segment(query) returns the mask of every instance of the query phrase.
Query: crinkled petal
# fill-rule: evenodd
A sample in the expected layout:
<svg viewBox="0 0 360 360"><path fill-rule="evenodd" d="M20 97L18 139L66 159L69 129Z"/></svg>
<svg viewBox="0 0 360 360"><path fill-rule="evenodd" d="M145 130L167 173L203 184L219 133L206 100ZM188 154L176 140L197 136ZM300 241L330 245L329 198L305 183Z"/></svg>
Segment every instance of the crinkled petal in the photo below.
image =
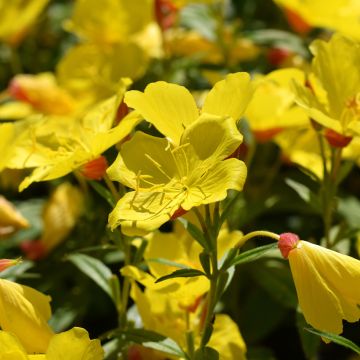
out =
<svg viewBox="0 0 360 360"><path fill-rule="evenodd" d="M230 116L235 121L239 121L252 97L254 90L249 74L244 72L235 73L227 75L225 79L218 82L212 89L207 96L201 112L222 116Z"/></svg>
<svg viewBox="0 0 360 360"><path fill-rule="evenodd" d="M121 225L121 231L126 235L132 236L135 235L143 235L158 228L171 218L172 214L178 209L185 198L186 194L183 190L175 191L167 191L163 188L158 191L148 191L138 192L134 191L126 193L118 202L109 216L109 226L113 229Z"/></svg>
<svg viewBox="0 0 360 360"><path fill-rule="evenodd" d="M189 190L186 198L181 205L184 210L188 210L196 206L203 204L208 204L226 199L227 194L227 190L231 189L241 191L246 180L247 170L245 163L237 159L233 158L218 163L211 168L206 173L199 172L199 176L195 177L193 182L189 183Z"/></svg>
<svg viewBox="0 0 360 360"><path fill-rule="evenodd" d="M211 158L215 161L223 160L231 155L241 144L243 137L241 133L238 130L232 118L226 117L220 117L208 114L202 114L197 121L186 128L181 138L181 144L185 144L190 143L200 161Z"/></svg>
<svg viewBox="0 0 360 360"><path fill-rule="evenodd" d="M185 127L194 122L198 116L198 110L194 98L186 88L175 84L167 83L163 81L159 81L148 85L143 93L138 91L130 91L125 94L125 103L130 107L138 111L147 121L151 123L163 134L177 144L179 143L181 135Z"/></svg>
<svg viewBox="0 0 360 360"><path fill-rule="evenodd" d="M297 248L293 249L289 254L289 261L299 301L300 307L304 315L306 322L315 328L324 331L339 334L342 332L342 321L343 315L340 302L337 296L326 281L319 273L312 257L313 254L308 254L307 250L301 248L304 242L300 242Z"/></svg>
<svg viewBox="0 0 360 360"><path fill-rule="evenodd" d="M145 188L151 188L154 186L168 183L176 174L177 171L169 142L165 139L152 136L138 131L131 140L127 142L123 145L117 158L113 164L108 168L107 173L112 180L118 181L129 187L134 189Z"/></svg>

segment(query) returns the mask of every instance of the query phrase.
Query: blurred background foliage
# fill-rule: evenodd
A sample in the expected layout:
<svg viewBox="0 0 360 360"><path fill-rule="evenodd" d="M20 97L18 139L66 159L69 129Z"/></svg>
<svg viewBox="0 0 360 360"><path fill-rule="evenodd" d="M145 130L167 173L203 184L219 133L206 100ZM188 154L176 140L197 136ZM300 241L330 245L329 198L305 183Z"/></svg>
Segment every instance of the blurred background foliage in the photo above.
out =
<svg viewBox="0 0 360 360"><path fill-rule="evenodd" d="M114 238L110 244L107 237L114 237L106 227L110 205L89 185L82 215L65 241L40 260L25 258L21 265L5 271L1 276L29 285L52 297L53 316L51 323L57 332L75 325L86 328L92 337L100 337L116 326L116 308L95 274L84 273L83 255L102 261L115 275L119 273L123 257ZM350 359L350 353L336 344L324 345L318 337L304 331L304 320L297 310L297 298L287 263L281 260L279 255L271 253L263 259L237 267L235 276L220 305L238 324L248 347L248 360L290 359ZM257 48L258 55L247 60L231 63L227 57L216 63L203 63L194 56L153 59L144 75L133 84L132 88L142 90L149 82L161 79L182 84L195 91L210 88L205 71L246 71L265 74L279 67L274 48L292 54L285 67L310 60L308 45L317 34L316 29L306 35L300 35L292 31L282 11L270 0L232 0L226 8L224 17L235 37L245 39ZM305 239L322 237L323 226L320 212L312 195L317 193L319 184L296 167L284 162L279 148L271 142L256 145L252 158L244 191L237 201L235 210L229 221L231 228L247 232L263 228L278 233L286 231L298 233ZM64 21L70 17L74 2L69 0L52 0L21 43L13 49L5 43L0 43L0 88L6 89L11 78L18 73L35 74L54 70L64 53L79 40L63 28ZM42 213L51 193L64 179L48 182L36 183L21 193L17 192L16 171L12 171L10 184L8 174L2 173L0 181L0 193L12 202L32 226L0 240L0 258L15 258L22 255L22 244L40 237L43 231ZM351 254L357 254L355 239L360 223L360 193L359 168L352 167L340 189L338 219L339 225L331 231L342 231L342 223L351 242L340 242L338 247L351 245ZM196 30L209 40L217 36L218 18L206 5L194 4L182 10L179 20L182 26ZM346 324L344 336L358 342L360 335L359 324ZM249 145L253 141L249 130L244 127L245 140ZM71 174L64 180L77 184L77 179ZM115 158L115 152L109 151L108 158ZM250 249L255 243L250 241L245 248Z"/></svg>

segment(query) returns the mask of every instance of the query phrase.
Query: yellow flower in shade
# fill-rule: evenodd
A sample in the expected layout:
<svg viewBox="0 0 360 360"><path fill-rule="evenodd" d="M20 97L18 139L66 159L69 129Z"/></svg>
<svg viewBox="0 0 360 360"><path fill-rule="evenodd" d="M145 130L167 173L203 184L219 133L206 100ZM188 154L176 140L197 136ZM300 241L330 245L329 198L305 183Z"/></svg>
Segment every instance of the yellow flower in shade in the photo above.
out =
<svg viewBox="0 0 360 360"><path fill-rule="evenodd" d="M18 284L4 279L0 279L0 327L5 331L13 334L18 338L25 350L29 353L44 353L48 346L50 340L53 335L53 332L47 323L51 315L50 303L50 297L45 295L29 287ZM2 346L0 346L0 353L1 355Z"/></svg>
<svg viewBox="0 0 360 360"><path fill-rule="evenodd" d="M136 304L145 329L155 331L174 340L182 347L186 348L186 339L185 335L187 331L192 330L195 336L195 346L198 346L200 342L200 336L203 324L201 319L204 308L199 306L195 312L191 312L187 314L188 310L178 306L177 300L169 295L163 294L149 289L141 290L136 284L132 284L131 295ZM215 316L214 329L209 345L218 351L222 360L245 359L246 346L237 326L227 315L219 314ZM163 359L159 353L158 359ZM189 321L186 321L187 316Z"/></svg>
<svg viewBox="0 0 360 360"><path fill-rule="evenodd" d="M205 113L220 116L228 116L232 117L234 121L240 120L253 94L254 89L248 73L241 72L227 75L225 79L217 82L207 95L200 113L191 94L185 87L161 81L153 83L148 85L143 93L139 91L130 91L126 93L124 101L129 107L133 108L158 129L163 134L175 144L179 144L184 128L195 122L199 117L199 113L203 114Z"/></svg>
<svg viewBox="0 0 360 360"><path fill-rule="evenodd" d="M29 227L29 222L22 216L20 212L18 212L14 206L2 196L0 196L0 237L12 233L18 229L25 228Z"/></svg>
<svg viewBox="0 0 360 360"><path fill-rule="evenodd" d="M189 234L180 223L176 220L173 232L167 233L155 232L149 235L149 243L144 254L144 258L148 265L150 274L144 272L133 266L127 266L121 269L121 273L139 282L147 288L160 293L166 294L175 299L180 307L191 309L198 304L199 300L209 289L210 285L208 279L202 276L189 278L176 278L158 283L154 283L156 279L169 274L179 268L173 266L160 263L152 260L160 258L197 269L202 271L202 267L199 260L199 256L203 249ZM218 259L220 260L226 253L231 248L238 244L242 237L241 231L230 231L224 226L220 232L218 240ZM197 224L195 217L191 222ZM187 218L193 214L190 213L186 215Z"/></svg>
<svg viewBox="0 0 360 360"><path fill-rule="evenodd" d="M238 37L235 33L234 29L225 27L222 39L223 44L226 48L226 54L218 42L208 39L193 29L189 31L182 29L177 28L167 30L165 34L166 45L172 56L191 57L202 63L218 65L224 64L226 62L229 66L237 64L243 61L250 61L255 59L260 53L260 48L255 45L251 40L244 38Z"/></svg>
<svg viewBox="0 0 360 360"><path fill-rule="evenodd" d="M89 42L101 44L111 44L123 42L127 42L130 36L143 30L151 21L153 17L153 0L144 0L140 2L136 1L118 0L104 0L100 2L96 0L77 0L75 4L71 20L66 23L67 29L75 33L81 38Z"/></svg>
<svg viewBox="0 0 360 360"><path fill-rule="evenodd" d="M277 134L281 132L285 129L297 127L309 124L308 117L304 110L295 104L295 96L291 88L291 83L296 80L300 83L304 83L305 77L303 71L293 68L288 68L274 71L265 76L259 76L255 82L257 85L254 95L247 109L245 114L255 138L258 142L262 142L270 140Z"/></svg>
<svg viewBox="0 0 360 360"><path fill-rule="evenodd" d="M20 192L35 181L44 181L58 178L78 169L83 165L98 158L103 152L127 136L140 119L136 114L131 113L120 121L118 125L112 128L122 95L108 99L90 110L80 119L73 117L58 117L54 116L29 118L11 125L16 128L19 134L12 146L6 151L10 152L5 166L9 168L35 168L33 172L23 180L19 187Z"/></svg>
<svg viewBox="0 0 360 360"><path fill-rule="evenodd" d="M360 3L356 0L332 0L330 3L325 0L311 0L307 1L301 0L273 0L279 5L285 8L286 11L291 11L290 21L295 18L295 14L304 22L315 27L322 27L332 29L346 35L360 39Z"/></svg>
<svg viewBox="0 0 360 360"><path fill-rule="evenodd" d="M14 98L18 102L10 102L1 106L0 111L4 107L11 106L14 108L16 103L19 107L19 112L17 117L15 112L14 116L19 118L23 117L24 110L24 104L28 104L32 109L32 113L36 112L45 114L64 115L70 114L74 112L76 107L75 102L71 95L61 88L59 86L55 77L52 73L43 73L36 75L29 75L21 74L14 77L9 85L8 92L10 96Z"/></svg>
<svg viewBox="0 0 360 360"><path fill-rule="evenodd" d="M295 284L300 306L306 320L310 325L319 330L332 333L339 334L343 331L342 319L351 322L355 322L359 320L360 316L360 261L356 259L308 242L300 240L297 235L290 233L280 234L279 247L284 257L289 259L290 266Z"/></svg>
<svg viewBox="0 0 360 360"><path fill-rule="evenodd" d="M154 137L138 131L133 138L124 144L115 162L109 167L108 172L111 179L120 182L134 190L124 195L109 216L109 223L112 229L120 225L123 232L128 235L141 235L156 229L171 218L174 213L180 208L187 211L194 207L223 200L227 196L227 189L242 190L246 176L246 167L243 162L235 158L228 158L238 147L242 141L242 136L238 130L233 118L215 116L204 113L184 129L177 145L173 145L167 138ZM170 111L166 118L158 108L158 114L166 119L177 120L170 115L178 115ZM171 126L175 123L168 122L173 135L177 137L179 129ZM179 115L186 114L185 104L179 108Z"/></svg>
<svg viewBox="0 0 360 360"><path fill-rule="evenodd" d="M332 146L343 147L349 143L353 135L360 135L360 70L358 65L360 61L360 44L357 43L338 34L334 34L328 43L322 40L315 40L312 44L310 48L314 56L308 81L306 87L296 84L295 88L297 95L297 101L300 106L304 107L309 116L325 128L325 135L328 141Z"/></svg>
<svg viewBox="0 0 360 360"><path fill-rule="evenodd" d="M30 354L19 340L19 338L10 332L4 331L0 331L0 358L16 360L61 360L65 359L70 360L102 360L104 357L104 353L101 347L99 340L90 340L88 333L84 328L75 327L65 332L53 335L46 350L41 352L38 354Z"/></svg>
<svg viewBox="0 0 360 360"><path fill-rule="evenodd" d="M297 165L302 169L319 179L322 179L324 171L319 142L318 135L314 129L310 125L286 129L274 137L274 142L281 148L283 155L285 161L289 161ZM330 169L330 160L331 156L330 149L325 148L325 154L328 160L327 165Z"/></svg>
<svg viewBox="0 0 360 360"><path fill-rule="evenodd" d="M72 47L59 62L56 69L56 74L59 85L76 99L77 105L83 108L98 102L116 94L120 86L122 86L122 77L127 77L132 79L136 79L142 76L146 68L147 57L143 50L137 45L132 43L120 43L100 49L96 44L82 44Z"/></svg>
<svg viewBox="0 0 360 360"><path fill-rule="evenodd" d="M0 0L0 40L15 46L22 40L30 28L36 20L49 1L50 0L34 0L30 1L16 0L9 1L5 0Z"/></svg>
<svg viewBox="0 0 360 360"><path fill-rule="evenodd" d="M22 250L26 252L28 258L36 260L44 257L68 237L76 224L83 210L84 200L83 195L78 188L68 183L63 183L57 187L50 197L44 208L42 219L43 219L43 232L39 240L26 242L21 244Z"/></svg>

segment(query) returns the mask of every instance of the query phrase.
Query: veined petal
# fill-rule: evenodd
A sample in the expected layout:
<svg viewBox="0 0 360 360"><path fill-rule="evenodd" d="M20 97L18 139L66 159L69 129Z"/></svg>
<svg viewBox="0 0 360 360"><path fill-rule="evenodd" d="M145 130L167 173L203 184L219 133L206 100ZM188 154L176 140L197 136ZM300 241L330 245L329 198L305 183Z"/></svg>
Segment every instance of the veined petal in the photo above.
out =
<svg viewBox="0 0 360 360"><path fill-rule="evenodd" d="M305 242L300 241L299 245L289 253L289 259L291 270L295 284L300 306L303 312L306 321L315 328L324 331L339 334L342 332L342 311L340 303L336 295L320 275L314 265L313 261L305 251L301 248Z"/></svg>
<svg viewBox="0 0 360 360"><path fill-rule="evenodd" d="M36 352L45 353L50 339L54 335L47 322L50 318L51 312L49 303L50 297L46 296L31 288L2 279L0 282L0 325L3 330L11 332L16 335L24 347L29 352Z"/></svg>
<svg viewBox="0 0 360 360"><path fill-rule="evenodd" d="M243 136L238 130L235 123L232 118L226 117L220 117L208 114L202 114L195 123L192 124L187 127L181 137L181 144L185 144L190 143L199 159L204 160L210 158L214 161L223 160L232 154L242 142Z"/></svg>
<svg viewBox="0 0 360 360"><path fill-rule="evenodd" d="M196 206L203 204L211 204L209 203L220 201L226 198L227 194L227 190L232 189L241 191L246 180L247 170L245 163L237 159L233 158L218 163L211 168L206 173L200 172L197 174L200 176L193 177L193 182L189 181L189 188L187 196L183 203L181 205L184 210L188 210Z"/></svg>
<svg viewBox="0 0 360 360"><path fill-rule="evenodd" d="M146 188L150 189L155 186L164 185L170 181L177 174L177 170L172 153L172 148L167 139L155 137L138 131L131 140L123 144L120 152L114 163L108 168L107 172L110 178L124 184L133 189Z"/></svg>
<svg viewBox="0 0 360 360"><path fill-rule="evenodd" d="M360 320L360 310L358 306L360 305L360 290L359 286L360 282L360 261L349 256L306 242L302 242L302 246L311 257L311 260L320 275L338 298L341 304L344 319L350 322L354 322Z"/></svg>
<svg viewBox="0 0 360 360"><path fill-rule="evenodd" d="M121 231L126 235L130 236L139 235L143 235L158 228L171 218L172 214L179 208L185 197L186 193L183 189L167 191L163 188L158 190L138 192L134 191L126 193L118 202L109 216L109 223L112 230L121 224Z"/></svg>
<svg viewBox="0 0 360 360"><path fill-rule="evenodd" d="M46 353L46 358L50 360L61 360L65 359L70 360L102 360L104 357L104 352L98 339L90 340L88 332L84 328L75 327L65 332L54 335L50 342L49 346Z"/></svg>
<svg viewBox="0 0 360 360"><path fill-rule="evenodd" d="M175 84L167 83L163 81L159 81L148 85L143 93L138 91L130 91L125 94L125 103L139 112L147 121L151 123L163 134L172 140L175 144L179 143L181 135L185 127L194 122L197 118L199 114L194 98L186 88Z"/></svg>
<svg viewBox="0 0 360 360"><path fill-rule="evenodd" d="M202 111L203 112L220 116L229 116L236 121L239 121L252 97L254 90L249 74L244 72L236 73L227 75L225 79L218 82L210 91L206 98Z"/></svg>

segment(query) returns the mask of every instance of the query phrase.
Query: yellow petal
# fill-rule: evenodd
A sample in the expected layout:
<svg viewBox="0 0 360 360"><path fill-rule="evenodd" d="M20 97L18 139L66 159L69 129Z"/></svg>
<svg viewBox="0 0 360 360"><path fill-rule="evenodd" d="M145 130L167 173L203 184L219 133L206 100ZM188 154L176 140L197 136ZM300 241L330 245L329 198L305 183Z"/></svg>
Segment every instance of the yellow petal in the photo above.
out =
<svg viewBox="0 0 360 360"><path fill-rule="evenodd" d="M176 173L176 168L171 149L168 140L148 135L142 132L138 131L131 140L125 143L122 147L120 153L114 163L108 168L107 172L110 178L120 182L134 189L145 188L151 188L159 185L168 183Z"/></svg>
<svg viewBox="0 0 360 360"><path fill-rule="evenodd" d="M187 89L181 86L160 81L148 85L143 93L136 91L131 91L125 94L125 103L130 107L138 111L146 120L154 125L162 134L171 139L174 143L178 144L182 133L185 127L195 121L198 116L198 110L194 98Z"/></svg>
<svg viewBox="0 0 360 360"><path fill-rule="evenodd" d="M254 90L253 86L250 80L250 77L248 73L242 72L244 73L236 73L227 75L225 79L218 82L209 93L205 101L202 111L203 112L220 116L228 116L232 117L234 121L239 121L252 97Z"/></svg>
<svg viewBox="0 0 360 360"><path fill-rule="evenodd" d="M50 342L46 355L46 359L51 360L61 360L65 359L70 360L102 360L104 357L104 353L99 340L90 340L88 333L85 329L77 327L72 328L72 329L62 333L54 335Z"/></svg>
<svg viewBox="0 0 360 360"><path fill-rule="evenodd" d="M28 359L27 354L24 348L16 337L16 336L9 332L3 331L0 330L0 359L3 360L26 360Z"/></svg>
<svg viewBox="0 0 360 360"><path fill-rule="evenodd" d="M16 335L24 347L29 352L37 352L44 353L53 334L47 323L51 315L50 303L50 297L46 296L35 290L29 287L17 284L3 279L0 282L0 325L3 330L11 332Z"/></svg>

